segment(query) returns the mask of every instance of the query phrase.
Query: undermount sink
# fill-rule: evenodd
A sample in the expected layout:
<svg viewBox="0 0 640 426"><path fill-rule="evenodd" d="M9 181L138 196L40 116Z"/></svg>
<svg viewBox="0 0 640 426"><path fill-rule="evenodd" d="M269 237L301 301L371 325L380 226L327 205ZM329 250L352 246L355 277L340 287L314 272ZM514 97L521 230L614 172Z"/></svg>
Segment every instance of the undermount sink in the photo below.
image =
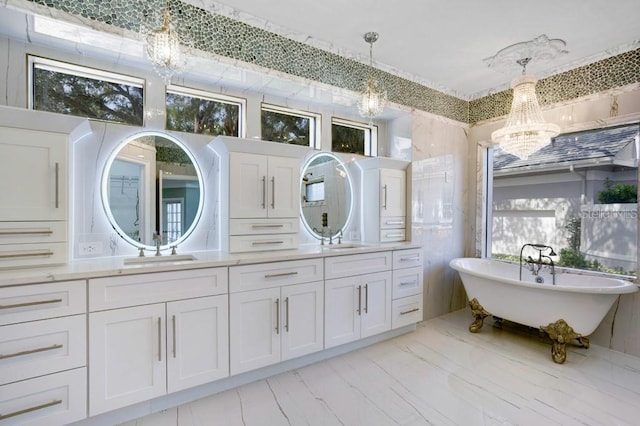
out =
<svg viewBox="0 0 640 426"><path fill-rule="evenodd" d="M124 259L124 265L135 265L154 264L171 263L187 261L193 261L198 259L190 254L184 254L182 255L175 255L153 256L146 256L142 257L138 256Z"/></svg>

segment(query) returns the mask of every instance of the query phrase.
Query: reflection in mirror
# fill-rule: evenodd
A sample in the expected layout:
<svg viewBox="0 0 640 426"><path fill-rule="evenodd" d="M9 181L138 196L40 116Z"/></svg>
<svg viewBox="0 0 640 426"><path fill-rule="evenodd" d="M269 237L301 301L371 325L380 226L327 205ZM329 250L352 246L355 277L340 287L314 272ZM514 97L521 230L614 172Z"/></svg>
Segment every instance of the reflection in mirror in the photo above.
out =
<svg viewBox="0 0 640 426"><path fill-rule="evenodd" d="M113 154L111 160L107 163L103 177L102 196L105 209L114 229L126 240L136 246L155 246L157 235L161 235L161 246L176 245L186 238L196 224L202 208L202 185L199 171L191 154L179 141L170 135L157 132L143 132L125 140Z"/></svg>
<svg viewBox="0 0 640 426"><path fill-rule="evenodd" d="M315 237L320 239L324 228L324 236L335 235L344 230L350 218L352 207L352 186L349 174L345 166L338 157L330 153L318 153L309 159L302 171L301 188L301 207L303 222L308 231ZM326 225L323 224L323 217L326 213L327 221Z"/></svg>

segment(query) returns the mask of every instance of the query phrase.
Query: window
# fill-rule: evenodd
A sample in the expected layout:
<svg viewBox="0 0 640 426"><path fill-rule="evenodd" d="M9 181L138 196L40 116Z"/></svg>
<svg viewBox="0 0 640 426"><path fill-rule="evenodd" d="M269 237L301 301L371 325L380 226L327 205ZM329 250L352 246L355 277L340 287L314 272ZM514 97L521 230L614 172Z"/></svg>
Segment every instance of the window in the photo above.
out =
<svg viewBox="0 0 640 426"><path fill-rule="evenodd" d="M166 92L166 129L172 130L216 136L220 135L241 137L245 134L244 127L244 114L246 102L242 99L181 87L169 85Z"/></svg>
<svg viewBox="0 0 640 426"><path fill-rule="evenodd" d="M558 256L553 258L556 265L567 267L628 275L637 275L637 221L638 146L640 142L639 124L633 124L602 129L560 135L550 144L525 160L519 159L496 148L489 149L488 168L493 174L488 191L492 199L487 215L488 223L487 254L494 258L519 261L521 247L527 243L550 245Z"/></svg>
<svg viewBox="0 0 640 426"><path fill-rule="evenodd" d="M316 149L320 149L320 137L319 133L320 125L320 119L319 115L270 105L263 104L261 112L261 136L263 140L268 141L278 142L312 147Z"/></svg>
<svg viewBox="0 0 640 426"><path fill-rule="evenodd" d="M177 240L182 236L183 232L184 215L183 214L183 207L184 199L165 199L163 202L165 223L163 225L166 235L164 236L165 242L170 244Z"/></svg>
<svg viewBox="0 0 640 426"><path fill-rule="evenodd" d="M377 126L354 122L341 119L332 118L332 152L354 153L369 156L377 156Z"/></svg>
<svg viewBox="0 0 640 426"><path fill-rule="evenodd" d="M144 103L143 92L144 80L136 78L90 68L55 61L37 57L29 56L29 105L31 109L72 115L94 119L143 126L143 107Z"/></svg>

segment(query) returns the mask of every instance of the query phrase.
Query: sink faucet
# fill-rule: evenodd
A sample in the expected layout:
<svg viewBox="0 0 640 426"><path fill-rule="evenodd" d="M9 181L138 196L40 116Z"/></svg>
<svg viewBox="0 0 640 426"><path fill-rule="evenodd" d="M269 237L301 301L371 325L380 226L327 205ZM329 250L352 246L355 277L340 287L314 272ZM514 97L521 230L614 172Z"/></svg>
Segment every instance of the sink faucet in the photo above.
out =
<svg viewBox="0 0 640 426"><path fill-rule="evenodd" d="M540 270L547 265L551 270L553 285L555 285L555 278L556 278L554 262L550 256L556 256L554 249L550 246L539 244L527 243L522 246L520 253L520 280L522 280L523 250L524 252L525 247L530 247L538 251L538 256L537 260L529 256L523 261L534 276L538 277ZM543 252L548 250L549 254L542 254Z"/></svg>
<svg viewBox="0 0 640 426"><path fill-rule="evenodd" d="M162 244L162 236L156 232L155 233L154 231L153 240L155 243L156 249L155 256L159 256L161 255L160 251L160 247Z"/></svg>
<svg viewBox="0 0 640 426"><path fill-rule="evenodd" d="M336 232L336 235L338 239L338 244L341 244L342 242L343 234L342 229L338 229Z"/></svg>

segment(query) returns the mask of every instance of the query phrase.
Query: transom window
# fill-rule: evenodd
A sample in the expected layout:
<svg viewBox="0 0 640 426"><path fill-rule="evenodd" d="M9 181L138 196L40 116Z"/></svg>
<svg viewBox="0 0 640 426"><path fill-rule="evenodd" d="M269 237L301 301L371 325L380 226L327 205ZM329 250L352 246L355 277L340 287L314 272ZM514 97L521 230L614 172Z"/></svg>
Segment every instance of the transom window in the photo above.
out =
<svg viewBox="0 0 640 426"><path fill-rule="evenodd" d="M106 121L143 126L144 80L142 79L33 56L28 56L29 70L29 109L72 115Z"/></svg>
<svg viewBox="0 0 640 426"><path fill-rule="evenodd" d="M179 86L169 85L166 92L166 129L172 130L216 136L220 135L241 137L245 135L245 115L246 101L242 99Z"/></svg>
<svg viewBox="0 0 640 426"><path fill-rule="evenodd" d="M320 149L320 116L309 112L305 112L272 105L263 104L261 110L261 138L266 141L278 142L305 146L309 146L316 149Z"/></svg>
<svg viewBox="0 0 640 426"><path fill-rule="evenodd" d="M377 156L377 126L365 124L337 118L332 118L332 151L336 152L353 153L368 156Z"/></svg>

